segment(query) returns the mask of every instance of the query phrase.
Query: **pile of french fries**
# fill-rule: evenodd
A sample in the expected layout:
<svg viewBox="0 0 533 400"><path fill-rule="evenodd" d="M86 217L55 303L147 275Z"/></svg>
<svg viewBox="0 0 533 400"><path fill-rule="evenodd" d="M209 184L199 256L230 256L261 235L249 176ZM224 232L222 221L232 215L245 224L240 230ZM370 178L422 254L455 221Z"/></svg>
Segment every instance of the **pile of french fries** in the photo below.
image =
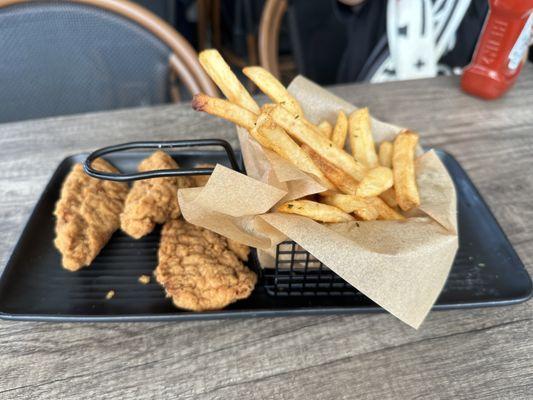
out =
<svg viewBox="0 0 533 400"><path fill-rule="evenodd" d="M340 110L334 125L325 120L314 126L306 117L299 103L272 74L258 66L245 67L242 72L273 101L260 107L231 70L217 50L209 49L200 53L199 60L204 69L220 89L227 100L210 97L204 94L197 94L193 100L193 108L230 121L243 128L262 146L274 152L314 178L326 188L320 195L290 201L277 207L276 211L305 216L324 223L335 223L356 220L401 220L405 218L401 212L416 208L420 203L414 168L415 151L419 139L416 133L406 130L399 133L393 142L382 141L377 149L372 135L370 114L367 108L358 109L348 116ZM344 149L348 139L351 154Z"/></svg>

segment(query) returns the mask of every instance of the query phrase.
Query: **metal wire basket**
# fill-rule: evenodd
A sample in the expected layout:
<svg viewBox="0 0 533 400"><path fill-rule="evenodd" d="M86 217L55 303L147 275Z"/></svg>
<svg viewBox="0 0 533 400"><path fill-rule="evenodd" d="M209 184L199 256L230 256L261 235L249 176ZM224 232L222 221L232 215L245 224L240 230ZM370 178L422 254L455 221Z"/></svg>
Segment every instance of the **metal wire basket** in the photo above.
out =
<svg viewBox="0 0 533 400"><path fill-rule="evenodd" d="M264 285L269 295L276 296L363 296L362 294L308 252L293 241L284 241L277 245L275 261L275 267L272 269L263 269L263 275Z"/></svg>

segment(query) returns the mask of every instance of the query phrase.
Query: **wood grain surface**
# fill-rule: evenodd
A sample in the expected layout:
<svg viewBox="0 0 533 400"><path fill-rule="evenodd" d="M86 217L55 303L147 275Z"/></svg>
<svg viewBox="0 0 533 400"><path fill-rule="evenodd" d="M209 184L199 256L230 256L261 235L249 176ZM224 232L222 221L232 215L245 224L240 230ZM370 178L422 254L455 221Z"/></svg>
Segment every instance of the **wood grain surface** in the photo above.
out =
<svg viewBox="0 0 533 400"><path fill-rule="evenodd" d="M0 399L85 399L191 398L208 399L257 398L308 399L494 399L533 399L533 302L508 307L431 313L418 332L388 314L167 323L71 324L0 321ZM357 105L367 105L377 118L419 130L424 145L441 147L457 157L491 207L529 271L533 274L533 68L528 64L515 87L506 97L489 103L461 94L456 77L372 85L350 85L331 88L335 93ZM115 143L134 140L221 137L236 143L234 130L228 123L191 111L189 105L185 104L40 120L0 125L0 266L4 266L36 200L58 163L66 156Z"/></svg>

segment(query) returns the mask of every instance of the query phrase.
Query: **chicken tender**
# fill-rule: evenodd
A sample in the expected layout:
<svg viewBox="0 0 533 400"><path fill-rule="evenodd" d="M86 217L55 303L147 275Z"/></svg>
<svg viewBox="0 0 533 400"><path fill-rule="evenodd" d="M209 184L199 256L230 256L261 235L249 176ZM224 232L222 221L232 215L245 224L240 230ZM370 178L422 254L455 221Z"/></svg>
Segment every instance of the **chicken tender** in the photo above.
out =
<svg viewBox="0 0 533 400"><path fill-rule="evenodd" d="M230 250L235 253L239 259L240 259L245 262L248 261L248 257L250 250L249 246L240 243L228 238L226 238L229 250Z"/></svg>
<svg viewBox="0 0 533 400"><path fill-rule="evenodd" d="M240 299L247 298L251 293L257 281L257 275L245 266L236 254L231 250L225 238L211 231L188 223L182 219L168 221L162 229L159 253L159 262L155 272L156 280L163 286L168 297L172 298L174 305L179 308L195 311L218 310Z"/></svg>
<svg viewBox="0 0 533 400"><path fill-rule="evenodd" d="M210 175L194 175L190 177L192 178L194 182L194 186L199 187L205 186L210 177ZM213 168L216 166L213 164L199 164L194 166L196 167L194 168Z"/></svg>
<svg viewBox="0 0 533 400"><path fill-rule="evenodd" d="M75 271L91 263L108 241L120 225L119 216L122 211L128 191L127 184L95 179L85 173L81 164L77 164L68 175L62 187L60 197L56 205L54 213L56 217L56 237L53 243L62 255L62 264L65 269ZM103 159L98 159L93 162L94 167L99 170L109 172L117 172L117 170Z"/></svg>
<svg viewBox="0 0 533 400"><path fill-rule="evenodd" d="M138 239L150 233L156 225L164 223L171 218L178 218L181 214L177 198L177 188L194 186L193 180L188 177L164 177L135 181L127 197L123 213L120 216L120 226L123 231L133 238ZM141 162L138 168L140 172L152 170L177 169L178 165L168 154L162 151L157 151Z"/></svg>

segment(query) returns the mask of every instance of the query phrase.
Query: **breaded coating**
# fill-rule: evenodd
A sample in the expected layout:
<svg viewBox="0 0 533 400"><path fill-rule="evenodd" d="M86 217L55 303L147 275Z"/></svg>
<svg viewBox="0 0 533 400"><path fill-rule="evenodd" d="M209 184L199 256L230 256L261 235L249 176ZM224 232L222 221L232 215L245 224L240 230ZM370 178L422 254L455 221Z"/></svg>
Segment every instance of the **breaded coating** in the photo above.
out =
<svg viewBox="0 0 533 400"><path fill-rule="evenodd" d="M249 246L240 243L228 238L226 238L228 244L228 248L236 254L238 258L245 262L248 261L248 257L250 250Z"/></svg>
<svg viewBox="0 0 533 400"><path fill-rule="evenodd" d="M75 271L91 263L119 227L120 223L119 216L123 209L125 199L129 190L126 184L92 178L85 173L81 164L76 164L66 178L61 189L61 193L54 212L56 219L56 237L54 241L55 246L62 253L62 264L65 269ZM117 170L103 159L98 159L93 162L93 166L99 170L109 172L117 172Z"/></svg>
<svg viewBox="0 0 533 400"><path fill-rule="evenodd" d="M182 219L168 221L162 229L159 253L159 262L155 272L156 279L164 288L168 297L172 298L174 305L179 308L195 311L218 310L240 299L247 298L251 293L257 281L256 274L245 266L233 251L231 251L225 238L211 231L188 223Z"/></svg>
<svg viewBox="0 0 533 400"><path fill-rule="evenodd" d="M210 175L194 175L190 177L193 179L195 188L196 187L200 187L205 186L210 177ZM213 168L216 166L213 164L199 164L194 167L195 168Z"/></svg>
<svg viewBox="0 0 533 400"><path fill-rule="evenodd" d="M123 231L133 238L138 239L148 234L154 229L155 225L164 223L171 218L178 218L181 214L177 198L177 189L180 187L189 187L194 186L193 180L188 177L166 177L135 181L127 197L124 210L120 217L120 226ZM177 169L178 165L168 154L162 151L156 151L149 157L143 160L139 165L138 169L140 172L152 170Z"/></svg>

